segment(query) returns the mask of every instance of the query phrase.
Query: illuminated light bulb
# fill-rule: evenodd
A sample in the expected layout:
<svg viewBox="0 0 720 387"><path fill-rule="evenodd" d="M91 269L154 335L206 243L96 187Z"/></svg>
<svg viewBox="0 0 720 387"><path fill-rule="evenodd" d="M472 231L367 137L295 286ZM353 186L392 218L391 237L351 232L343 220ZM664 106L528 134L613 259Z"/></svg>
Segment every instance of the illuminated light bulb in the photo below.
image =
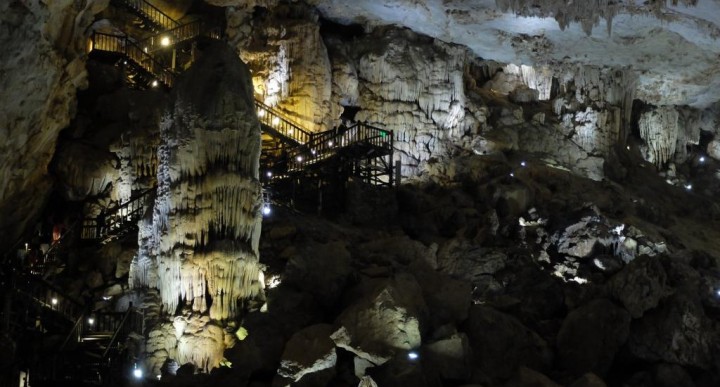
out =
<svg viewBox="0 0 720 387"><path fill-rule="evenodd" d="M161 380L162 376L163 375L160 374L156 375L157 379L157 380Z"/></svg>
<svg viewBox="0 0 720 387"><path fill-rule="evenodd" d="M52 298L51 300L51 304L53 305L57 305L58 303L58 299L56 298Z"/></svg>
<svg viewBox="0 0 720 387"><path fill-rule="evenodd" d="M151 84L152 87L157 87L158 85L158 84L157 80L153 80Z"/></svg>
<svg viewBox="0 0 720 387"><path fill-rule="evenodd" d="M316 150L312 149L311 152L314 156L316 154Z"/></svg>
<svg viewBox="0 0 720 387"><path fill-rule="evenodd" d="M625 148L628 150L632 149L631 148L629 145Z"/></svg>
<svg viewBox="0 0 720 387"><path fill-rule="evenodd" d="M703 156L702 156L699 158L699 162L702 163L706 162L705 161L705 157Z"/></svg>
<svg viewBox="0 0 720 387"><path fill-rule="evenodd" d="M685 187L685 189L689 191L692 190L692 184L687 184L683 187Z"/></svg>
<svg viewBox="0 0 720 387"><path fill-rule="evenodd" d="M272 177L272 173L271 171L267 171L266 175L268 178Z"/></svg>
<svg viewBox="0 0 720 387"><path fill-rule="evenodd" d="M162 46L168 46L170 45L170 41L169 37L165 36L163 37L162 37L160 42Z"/></svg>
<svg viewBox="0 0 720 387"><path fill-rule="evenodd" d="M413 360L417 360L419 358L419 354L417 352L413 351L412 351L408 353L408 359Z"/></svg>
<svg viewBox="0 0 720 387"><path fill-rule="evenodd" d="M523 161L519 164L523 167L526 167L527 164L526 161Z"/></svg>
<svg viewBox="0 0 720 387"><path fill-rule="evenodd" d="M333 141L329 141L328 144L328 146L332 147L333 145Z"/></svg>
<svg viewBox="0 0 720 387"><path fill-rule="evenodd" d="M297 156L296 159L298 162L302 162L303 159L302 156Z"/></svg>
<svg viewBox="0 0 720 387"><path fill-rule="evenodd" d="M137 368L136 367L133 371L133 376L137 379L141 379L143 377L143 373L141 369Z"/></svg>
<svg viewBox="0 0 720 387"><path fill-rule="evenodd" d="M514 173L511 172L510 175L510 177L514 177L515 176Z"/></svg>
<svg viewBox="0 0 720 387"><path fill-rule="evenodd" d="M720 297L720 290L719 288L716 292L716 295Z"/></svg>
<svg viewBox="0 0 720 387"><path fill-rule="evenodd" d="M279 117L274 117L271 122L273 126L277 126L280 122L280 121Z"/></svg>
<svg viewBox="0 0 720 387"><path fill-rule="evenodd" d="M90 325L94 325L95 320L93 320L95 319L91 317L89 318L88 319L88 324Z"/></svg>
<svg viewBox="0 0 720 387"><path fill-rule="evenodd" d="M269 205L265 205L264 207L263 205L262 211L263 215L269 215L271 213L271 209Z"/></svg>

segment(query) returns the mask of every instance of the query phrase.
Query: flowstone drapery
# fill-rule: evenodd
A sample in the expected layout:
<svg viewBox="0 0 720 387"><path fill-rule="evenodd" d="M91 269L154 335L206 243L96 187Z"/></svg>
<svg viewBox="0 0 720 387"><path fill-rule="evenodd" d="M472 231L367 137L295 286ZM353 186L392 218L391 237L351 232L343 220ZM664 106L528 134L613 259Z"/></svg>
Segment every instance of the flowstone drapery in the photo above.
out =
<svg viewBox="0 0 720 387"><path fill-rule="evenodd" d="M219 326L237 316L239 303L262 297L263 287L258 259L258 247L261 224L261 188L258 178L260 143L260 129L254 109L249 71L233 51L225 46L214 46L191 68L177 84L173 94L171 107L160 122L161 141L158 149L157 194L151 220L146 220L139 233L139 252L132 265L130 281L132 287L158 287L165 313L171 316L180 311L188 320L203 319L202 323L185 325ZM206 369L219 365L225 340L215 336L203 344L203 336L195 335L196 331L179 332L178 342L182 343L186 335L200 349L209 346L200 353L220 355L189 360ZM163 353L167 356L174 348L157 348L148 346L148 352ZM155 359L154 364L161 363L162 359Z"/></svg>

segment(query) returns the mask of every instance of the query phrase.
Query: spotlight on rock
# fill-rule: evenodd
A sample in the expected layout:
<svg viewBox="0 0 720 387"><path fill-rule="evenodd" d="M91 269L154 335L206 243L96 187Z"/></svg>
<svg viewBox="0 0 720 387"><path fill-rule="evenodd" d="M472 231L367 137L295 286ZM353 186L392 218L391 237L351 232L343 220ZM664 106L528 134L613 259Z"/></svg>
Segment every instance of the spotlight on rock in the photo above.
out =
<svg viewBox="0 0 720 387"><path fill-rule="evenodd" d="M408 354L408 359L413 361L418 359L419 358L419 354L418 353L414 351L410 351Z"/></svg>

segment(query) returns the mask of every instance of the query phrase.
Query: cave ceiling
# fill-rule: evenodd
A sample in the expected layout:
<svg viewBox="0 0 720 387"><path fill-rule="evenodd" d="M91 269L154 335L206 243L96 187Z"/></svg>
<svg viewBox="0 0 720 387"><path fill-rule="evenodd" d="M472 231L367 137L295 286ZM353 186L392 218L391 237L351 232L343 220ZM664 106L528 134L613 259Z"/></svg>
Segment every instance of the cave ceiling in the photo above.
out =
<svg viewBox="0 0 720 387"><path fill-rule="evenodd" d="M630 68L638 74L637 98L656 105L687 105L699 108L709 107L720 99L720 69L717 65L720 52L720 0L638 1L615 1L501 0L312 0L325 18L344 24L359 23L369 29L382 25L394 25L406 27L441 40L466 46L482 58L517 64L558 66L587 65Z"/></svg>

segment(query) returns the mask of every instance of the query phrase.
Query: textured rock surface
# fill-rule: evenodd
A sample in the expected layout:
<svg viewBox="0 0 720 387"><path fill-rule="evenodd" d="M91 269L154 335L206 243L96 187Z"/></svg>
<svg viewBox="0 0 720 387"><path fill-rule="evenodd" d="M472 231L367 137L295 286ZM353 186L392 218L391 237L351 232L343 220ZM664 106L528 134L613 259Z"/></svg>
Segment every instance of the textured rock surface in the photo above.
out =
<svg viewBox="0 0 720 387"><path fill-rule="evenodd" d="M337 359L334 342L330 338L333 328L329 325L313 325L298 332L290 338L283 353L278 374L283 381L277 380L275 385L291 385L301 379L306 375L319 372L335 366Z"/></svg>
<svg viewBox="0 0 720 387"><path fill-rule="evenodd" d="M261 196L258 175L260 140L259 126L255 114L248 70L227 46L217 44L206 50L205 54L175 87L173 106L161 122L161 144L158 150L157 195L152 220L146 220L139 235L140 249L131 266L130 286L159 288L164 310L172 315L180 307L204 316L192 315L189 321L194 324L208 316L214 321L225 321L237 317L239 301L261 298L264 284L261 280L258 254L261 220L260 208ZM206 323L210 330L205 334L178 341L178 361L182 364L188 361L205 370L219 366L225 344L213 323ZM193 354L189 352L192 345L199 346Z"/></svg>
<svg viewBox="0 0 720 387"><path fill-rule="evenodd" d="M0 41L3 48L3 59L0 63L0 87L5 91L0 96L0 135L3 139L0 149L0 180L4 182L0 190L0 211L3 215L0 221L0 232L5 236L0 244L4 251L8 248L37 214L52 185L52 180L46 172L53 155L58 133L69 124L75 113L76 104L75 89L87 87L87 76L81 56L84 52L85 32L95 14L107 6L107 1L86 1L81 4L68 0L50 2L30 1L25 2L7 1L0 4ZM23 92L8 92L12 90Z"/></svg>
<svg viewBox="0 0 720 387"><path fill-rule="evenodd" d="M603 377L606 374L613 362L616 352L625 342L630 332L630 316L628 312L607 300L600 299L591 302L569 313L558 333L557 342L559 361L572 375L579 376L587 372L592 372Z"/></svg>
<svg viewBox="0 0 720 387"><path fill-rule="evenodd" d="M391 281L383 281L376 286L375 290L341 313L337 320L338 330L333 333L331 337L337 346L352 352L365 359L377 365L385 363L397 353L419 347L421 343L421 320L426 312L426 306L422 297L421 288L412 276L402 275Z"/></svg>

